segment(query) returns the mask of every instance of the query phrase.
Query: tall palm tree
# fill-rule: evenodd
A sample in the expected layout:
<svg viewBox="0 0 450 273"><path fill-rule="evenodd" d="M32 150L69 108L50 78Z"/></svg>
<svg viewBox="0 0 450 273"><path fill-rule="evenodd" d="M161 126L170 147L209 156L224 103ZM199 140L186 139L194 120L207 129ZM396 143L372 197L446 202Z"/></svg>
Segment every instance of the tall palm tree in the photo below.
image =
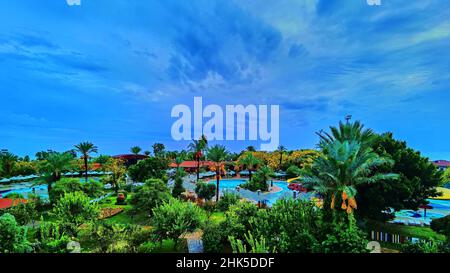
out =
<svg viewBox="0 0 450 273"><path fill-rule="evenodd" d="M252 179L252 171L256 170L257 166L257 165L261 163L261 161L252 154L254 153L248 152L247 151L243 158L242 156L239 160L239 164L243 166L248 170L249 174L249 181L253 180Z"/></svg>
<svg viewBox="0 0 450 273"><path fill-rule="evenodd" d="M1 174L6 177L8 177L12 176L14 166L18 160L18 157L15 155L9 152L5 151L5 152L0 153L0 161L2 173Z"/></svg>
<svg viewBox="0 0 450 273"><path fill-rule="evenodd" d="M142 150L139 146L135 146L131 148L130 151L135 155L139 155L139 154Z"/></svg>
<svg viewBox="0 0 450 273"><path fill-rule="evenodd" d="M283 154L288 150L284 147L286 146L280 145L277 150L278 151L280 155L279 164L279 170L281 170L282 162L283 158Z"/></svg>
<svg viewBox="0 0 450 273"><path fill-rule="evenodd" d="M213 168L216 173L216 202L220 201L219 200L219 189L221 176L221 172L224 172L224 168L226 159L227 159L228 153L225 147L221 145L215 145L208 149L208 160L212 161L214 164L214 168Z"/></svg>
<svg viewBox="0 0 450 273"><path fill-rule="evenodd" d="M81 154L84 161L85 175L86 183L88 180L88 162L89 154L92 153L96 153L98 152L98 148L93 144L89 142L83 142L75 146L76 150Z"/></svg>
<svg viewBox="0 0 450 273"><path fill-rule="evenodd" d="M323 149L327 147L331 142L338 141L342 142L346 141L351 142L356 141L360 143L362 147L367 147L371 145L376 138L376 134L370 129L364 129L364 125L360 122L356 121L353 123L343 123L341 120L338 127L330 126L331 134L323 131L316 133L320 138L319 147Z"/></svg>
<svg viewBox="0 0 450 273"><path fill-rule="evenodd" d="M40 170L45 173L46 180L48 192L50 193L53 183L59 181L61 177L62 172L68 170L71 166L71 162L74 158L72 154L68 153L61 153L53 152L49 153L46 159L40 162Z"/></svg>
<svg viewBox="0 0 450 273"><path fill-rule="evenodd" d="M192 152L194 153L194 158L197 162L197 167L196 171L197 177L197 183L199 179L200 169L200 161L203 156L203 152L206 150L208 142L206 138L203 134L201 138L197 140L193 140L193 142L189 144L188 149Z"/></svg>
<svg viewBox="0 0 450 273"><path fill-rule="evenodd" d="M359 142L355 141L350 142L346 140L344 141L335 140L323 147L326 152L316 159L309 174L306 174L302 179L306 187L315 190L325 197L325 201L329 201L331 210L335 208L335 203L341 201L342 203L341 208L347 211L347 213L351 213L357 206L355 197L357 193L356 186L362 184L379 182L380 180L393 179L397 179L399 175L390 173L379 173L375 172L378 167L387 164L393 164L392 160L381 157L377 154L369 147L362 146Z"/></svg>

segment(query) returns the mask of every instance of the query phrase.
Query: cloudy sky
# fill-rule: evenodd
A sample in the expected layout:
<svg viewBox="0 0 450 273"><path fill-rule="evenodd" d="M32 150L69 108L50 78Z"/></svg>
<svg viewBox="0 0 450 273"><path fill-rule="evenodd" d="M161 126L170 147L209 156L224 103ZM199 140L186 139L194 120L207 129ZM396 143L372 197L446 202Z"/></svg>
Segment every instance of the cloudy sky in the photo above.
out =
<svg viewBox="0 0 450 273"><path fill-rule="evenodd" d="M164 142L169 149L185 148L188 143L172 141L170 130L174 119L169 115L173 106L180 103L192 105L194 96L202 96L205 104L280 104L280 141L289 148L313 148L318 140L314 132L327 128L349 114L378 132L393 131L395 137L406 140L408 144L433 159L450 159L450 121L448 117L450 102L450 1L382 0L382 6L368 6L365 0L234 0L172 1L82 0L82 6L68 6L65 0L39 1L2 1L0 13L0 146L20 155L31 154L44 149L67 150L80 141L88 140L94 142L104 154L125 153L135 144L149 150L153 142ZM227 142L231 150L238 150L258 142Z"/></svg>

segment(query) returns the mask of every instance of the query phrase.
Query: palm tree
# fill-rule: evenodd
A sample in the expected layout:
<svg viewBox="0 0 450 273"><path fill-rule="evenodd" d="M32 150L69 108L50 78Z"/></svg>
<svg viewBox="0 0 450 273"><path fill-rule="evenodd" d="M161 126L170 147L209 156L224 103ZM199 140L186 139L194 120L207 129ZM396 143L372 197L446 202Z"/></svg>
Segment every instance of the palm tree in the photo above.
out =
<svg viewBox="0 0 450 273"><path fill-rule="evenodd" d="M15 155L9 152L5 151L0 154L0 159L2 174L3 176L8 177L12 176L13 170L13 168L15 164L18 160L18 157Z"/></svg>
<svg viewBox="0 0 450 273"><path fill-rule="evenodd" d="M247 152L244 157L240 158L239 160L239 164L243 166L248 170L249 174L249 181L253 180L252 179L252 171L256 169L257 165L261 163L261 161L252 154L254 153L248 152Z"/></svg>
<svg viewBox="0 0 450 273"><path fill-rule="evenodd" d="M397 179L399 175L390 173L379 173L375 172L378 167L387 164L393 164L392 160L381 157L377 154L369 147L365 147L356 141L349 142L348 140L342 141L334 140L323 147L326 152L316 159L310 172L302 178L306 187L313 189L320 193L324 198L326 202L331 202L330 207L333 210L336 202L342 201L341 208L347 211L347 213L351 213L357 206L355 197L357 193L356 186L362 184L375 183L381 180L392 179Z"/></svg>
<svg viewBox="0 0 450 273"><path fill-rule="evenodd" d="M179 156L175 158L175 163L177 167L177 169L179 169L181 164L185 161L184 160L183 156Z"/></svg>
<svg viewBox="0 0 450 273"><path fill-rule="evenodd" d="M197 183L199 179L200 169L200 161L203 156L203 152L204 152L207 146L207 142L208 143L206 138L203 134L202 137L198 140L193 140L193 142L189 144L188 149L192 152L194 153L194 157L197 162L197 168L196 172L197 176Z"/></svg>
<svg viewBox="0 0 450 273"><path fill-rule="evenodd" d="M257 175L261 178L263 182L267 185L267 182L274 174L273 170L269 167L265 165L258 169Z"/></svg>
<svg viewBox="0 0 450 273"><path fill-rule="evenodd" d="M150 156L151 152L147 150L143 153L147 156Z"/></svg>
<svg viewBox="0 0 450 273"><path fill-rule="evenodd" d="M214 167L212 168L216 173L216 202L220 201L219 200L219 189L221 176L221 172L224 172L224 167L226 159L227 159L228 153L225 147L221 145L215 145L208 149L208 160L212 161L214 163Z"/></svg>
<svg viewBox="0 0 450 273"><path fill-rule="evenodd" d="M280 145L277 150L280 154L279 165L279 170L281 170L282 162L283 158L283 154L288 150L282 145Z"/></svg>
<svg viewBox="0 0 450 273"><path fill-rule="evenodd" d="M72 154L66 152L62 153L53 152L49 153L46 159L40 162L40 170L46 174L46 181L49 194L53 183L59 181L61 178L61 173L71 168L71 162L74 158Z"/></svg>
<svg viewBox="0 0 450 273"><path fill-rule="evenodd" d="M135 155L139 155L139 154L142 150L139 146L136 146L132 147L130 151Z"/></svg>
<svg viewBox="0 0 450 273"><path fill-rule="evenodd" d="M76 150L83 155L82 156L82 157L84 161L85 175L86 183L88 180L88 162L89 154L92 153L96 153L98 152L98 148L93 144L89 142L83 142L75 146Z"/></svg>
<svg viewBox="0 0 450 273"><path fill-rule="evenodd" d="M342 142L346 141L351 142L356 141L360 143L364 147L370 146L377 137L371 129L364 129L364 125L360 122L356 121L353 123L343 123L341 120L338 127L330 126L331 134L323 131L316 133L320 138L319 147L323 149L329 144L335 141L338 141Z"/></svg>

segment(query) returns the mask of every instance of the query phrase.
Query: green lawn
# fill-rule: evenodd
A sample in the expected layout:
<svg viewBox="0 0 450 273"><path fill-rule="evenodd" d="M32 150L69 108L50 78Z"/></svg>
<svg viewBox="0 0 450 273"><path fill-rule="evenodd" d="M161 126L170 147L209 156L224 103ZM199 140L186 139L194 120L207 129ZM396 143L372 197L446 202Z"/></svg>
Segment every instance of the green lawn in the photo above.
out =
<svg viewBox="0 0 450 273"><path fill-rule="evenodd" d="M150 225L149 216L148 218L148 213L144 212L139 213L136 215L131 215L130 212L132 208L131 204L123 205L116 205L116 196L111 196L106 198L99 203L99 208L123 208L124 211L112 217L102 220L112 224L131 224L147 226ZM127 200L130 200L130 195L128 195Z"/></svg>
<svg viewBox="0 0 450 273"><path fill-rule="evenodd" d="M373 221L368 221L368 227L375 230L387 232L393 234L398 234L403 236L420 238L423 239L432 239L444 241L445 240L445 236L437 233L428 227L423 227L411 226L401 225L389 223L384 223Z"/></svg>
<svg viewBox="0 0 450 273"><path fill-rule="evenodd" d="M223 212L214 212L210 215L209 219L214 222L217 223L219 223L225 221L225 213Z"/></svg>

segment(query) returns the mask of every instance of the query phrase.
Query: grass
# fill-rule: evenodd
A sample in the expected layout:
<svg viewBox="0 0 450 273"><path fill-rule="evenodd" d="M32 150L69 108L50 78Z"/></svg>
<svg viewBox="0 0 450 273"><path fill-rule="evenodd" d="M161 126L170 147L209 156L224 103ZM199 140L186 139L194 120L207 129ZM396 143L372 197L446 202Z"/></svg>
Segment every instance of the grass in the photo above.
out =
<svg viewBox="0 0 450 273"><path fill-rule="evenodd" d="M130 214L132 207L130 204L122 205L116 205L116 196L111 196L106 198L99 203L99 208L123 208L124 210L123 212L118 214L114 216L103 220L104 221L111 224L131 224L147 226L150 224L149 221L148 213L144 212L139 213L135 215ZM129 194L127 198L129 201L131 195Z"/></svg>
<svg viewBox="0 0 450 273"><path fill-rule="evenodd" d="M187 242L184 240L180 242L176 250L175 247L175 242L172 240L163 240L161 245L157 244L157 247L151 252L154 253L187 253Z"/></svg>
<svg viewBox="0 0 450 273"><path fill-rule="evenodd" d="M217 223L221 223L221 222L225 221L225 213L223 212L214 212L210 215L209 219L213 222Z"/></svg>
<svg viewBox="0 0 450 273"><path fill-rule="evenodd" d="M375 230L386 232L393 234L398 234L403 236L419 238L424 239L433 239L443 241L445 240L445 236L437 233L428 227L423 227L411 226L401 225L389 223L383 223L374 221L370 220L372 221L368 221L368 228Z"/></svg>

